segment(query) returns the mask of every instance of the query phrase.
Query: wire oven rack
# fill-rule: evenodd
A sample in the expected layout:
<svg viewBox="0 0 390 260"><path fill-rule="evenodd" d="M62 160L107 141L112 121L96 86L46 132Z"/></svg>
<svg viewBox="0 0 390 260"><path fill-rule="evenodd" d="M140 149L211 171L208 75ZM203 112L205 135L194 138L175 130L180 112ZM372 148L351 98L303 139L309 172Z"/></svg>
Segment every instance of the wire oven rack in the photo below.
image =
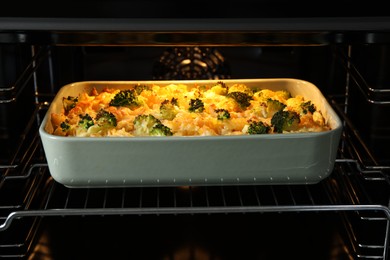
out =
<svg viewBox="0 0 390 260"><path fill-rule="evenodd" d="M379 165L345 113L345 96L334 96L329 98L331 104L342 118L345 125L339 148L334 170L330 177L315 185L272 185L181 187L149 187L94 189L69 189L54 181L51 177L47 166L38 132L38 127L50 102L37 100L35 110L21 136L18 148L9 163L0 165L0 257L22 258L28 255L35 240L42 217L61 216L101 216L192 214L244 213L295 212L336 212L344 221L348 237L357 259L388 259L390 213L389 204L390 193L389 166ZM12 88L6 89L7 95L0 99L1 103L9 103L14 101L25 86L25 81L30 80L42 58L50 57L50 49L43 52L37 52L23 76L26 80L22 80ZM365 242L362 235L353 226L365 227L376 236L375 242ZM354 75L358 75L355 68L347 65L347 70ZM390 101L382 100L374 100L368 101L386 104ZM13 232L22 228L26 232ZM386 92L390 90L380 90Z"/></svg>

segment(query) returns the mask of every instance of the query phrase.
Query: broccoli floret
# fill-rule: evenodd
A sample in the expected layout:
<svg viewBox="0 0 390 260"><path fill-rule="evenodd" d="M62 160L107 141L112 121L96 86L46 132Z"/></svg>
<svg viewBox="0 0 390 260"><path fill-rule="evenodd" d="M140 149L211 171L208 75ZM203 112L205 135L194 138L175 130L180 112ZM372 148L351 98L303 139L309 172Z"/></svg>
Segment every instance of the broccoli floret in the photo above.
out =
<svg viewBox="0 0 390 260"><path fill-rule="evenodd" d="M201 93L208 90L209 88L209 86L207 85L198 85L197 88L199 91Z"/></svg>
<svg viewBox="0 0 390 260"><path fill-rule="evenodd" d="M286 100L292 97L292 96L290 92L286 90L278 90L277 92L276 90L277 95L282 98Z"/></svg>
<svg viewBox="0 0 390 260"><path fill-rule="evenodd" d="M63 97L63 107L65 111L65 113L69 112L71 109L75 107L78 101L78 97L75 97L69 96L67 97Z"/></svg>
<svg viewBox="0 0 390 260"><path fill-rule="evenodd" d="M252 99L252 96L247 93L236 91L238 92L231 92L227 94L227 97L233 98L242 109L243 109L247 108L250 104L250 100Z"/></svg>
<svg viewBox="0 0 390 260"><path fill-rule="evenodd" d="M105 110L101 109L102 110L99 110L95 118L96 124L101 127L107 128L116 127L117 125L117 120L114 114Z"/></svg>
<svg viewBox="0 0 390 260"><path fill-rule="evenodd" d="M143 115L138 115L134 120L134 131L135 135L140 136L150 135L150 133L154 127L158 124L161 124L161 121L152 115L150 114L141 114Z"/></svg>
<svg viewBox="0 0 390 260"><path fill-rule="evenodd" d="M166 126L161 123L156 123L158 124L154 125L150 132L150 135L153 136L172 136L173 134L170 128Z"/></svg>
<svg viewBox="0 0 390 260"><path fill-rule="evenodd" d="M239 84L235 84L229 87L228 93L239 92L245 93L251 97L252 97L254 93L252 88L251 88L248 86L247 85L238 83Z"/></svg>
<svg viewBox="0 0 390 260"><path fill-rule="evenodd" d="M222 81L218 81L217 84L221 86L223 88L227 90L228 90L228 86Z"/></svg>
<svg viewBox="0 0 390 260"><path fill-rule="evenodd" d="M63 121L60 125L62 131L65 132L69 131L71 127L69 123L67 121Z"/></svg>
<svg viewBox="0 0 390 260"><path fill-rule="evenodd" d="M286 106L286 105L277 100L269 98L268 98L266 102L267 110L268 117L272 117L277 111L279 111L283 110Z"/></svg>
<svg viewBox="0 0 390 260"><path fill-rule="evenodd" d="M109 104L110 106L114 106L118 107L121 106L128 107L132 109L137 107L141 105L140 104L138 100L136 91L133 89L129 89L131 90L122 90L116 94Z"/></svg>
<svg viewBox="0 0 390 260"><path fill-rule="evenodd" d="M316 109L314 105L314 104L311 103L311 101L309 101L301 103L301 106L303 114L307 114L308 112L313 113L317 110Z"/></svg>
<svg viewBox="0 0 390 260"><path fill-rule="evenodd" d="M163 119L172 120L174 119L178 112L179 111L174 108L178 106L178 102L177 98L172 98L171 100L167 100L167 99L162 102L160 106L160 112L161 116Z"/></svg>
<svg viewBox="0 0 390 260"><path fill-rule="evenodd" d="M191 99L189 103L189 111L192 112L200 112L204 111L204 104L202 100L198 98L194 98L196 99Z"/></svg>
<svg viewBox="0 0 390 260"><path fill-rule="evenodd" d="M135 135L140 136L169 136L173 135L173 134L170 128L162 124L161 121L154 116L150 114L141 114L143 115L138 115L134 120L134 131Z"/></svg>
<svg viewBox="0 0 390 260"><path fill-rule="evenodd" d="M215 111L217 114L217 119L220 120L228 119L230 118L230 114L228 110L224 109L215 109Z"/></svg>
<svg viewBox="0 0 390 260"><path fill-rule="evenodd" d="M251 121L253 120L249 121L249 124L247 132L251 135L256 134L266 134L270 132L271 128L270 126L265 123L261 121Z"/></svg>
<svg viewBox="0 0 390 260"><path fill-rule="evenodd" d="M80 114L79 116L80 120L79 119L78 126L80 126L82 128L87 129L93 125L94 125L94 122L92 118L89 114L85 114L85 115Z"/></svg>
<svg viewBox="0 0 390 260"><path fill-rule="evenodd" d="M297 129L300 122L300 118L298 113L291 111L279 111L275 113L271 119L271 124L274 128L274 132L278 133L282 133L284 131L289 131Z"/></svg>
<svg viewBox="0 0 390 260"><path fill-rule="evenodd" d="M151 90L151 87L147 85L139 84L140 85L136 85L134 88L135 91L137 95L139 95L143 92L141 91L147 90Z"/></svg>
<svg viewBox="0 0 390 260"><path fill-rule="evenodd" d="M218 81L216 85L212 86L210 90L216 94L220 95L224 95L225 96L228 92L228 87L224 82L220 81Z"/></svg>

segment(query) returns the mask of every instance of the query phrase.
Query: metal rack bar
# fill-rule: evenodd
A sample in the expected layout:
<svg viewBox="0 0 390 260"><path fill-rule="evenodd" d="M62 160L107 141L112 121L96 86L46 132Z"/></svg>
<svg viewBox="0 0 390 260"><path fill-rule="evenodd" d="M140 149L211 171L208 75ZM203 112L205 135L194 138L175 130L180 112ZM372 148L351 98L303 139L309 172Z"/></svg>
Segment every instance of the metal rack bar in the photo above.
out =
<svg viewBox="0 0 390 260"><path fill-rule="evenodd" d="M258 211L262 211L263 206L267 212L272 209L277 210L287 210L302 211L306 211L308 207L315 211L317 206L333 208L337 211L341 206L331 204L335 202L326 202L322 205L314 203L314 196L310 191L310 187L303 187L303 192L307 194L309 203L305 204L301 202L297 202L294 193L290 187L276 187L283 188L290 198L287 203L282 204L279 200L274 186L264 187L259 187L253 186L255 192L253 194L254 198L248 201L256 201L250 203L245 201L241 193L241 189L245 190L247 187L236 186L237 193L239 202L238 206L230 205L225 196L226 192L225 190L230 188L221 186L220 189L222 201L219 206L210 206L210 199L208 194L206 198L205 205L199 206L194 205L192 192L190 191L188 207L184 206L178 206L176 202L176 196L173 197L173 207L176 210L168 209L171 207L160 204L159 198L162 191L158 190L156 194L156 199L157 203L155 207L156 212L175 211L175 213L181 213L192 212L192 210L188 211L189 208L197 209L201 212L210 209L210 214L218 209L221 213L225 208L229 212L233 207L234 211L241 207L241 211L252 210L253 206ZM32 212L40 212L40 216L46 216L46 212L54 211L63 212L70 210L74 214L78 213L84 215L85 211L91 210L87 207L91 189L85 189L86 193L84 202L81 207L77 208L72 204L72 195L75 191L71 189L65 189L66 195L64 201L63 207L56 207L50 206L50 202L57 186L61 186L53 181L48 184L52 186L48 189L48 196L43 211L32 210ZM153 189L143 188L134 188L139 191L139 207L129 207L125 207L125 199L122 199L121 206L123 210L132 212L134 208L136 209L137 214L141 214L143 209L148 207L143 206L143 195L145 191L153 191ZM271 195L272 206L263 205L260 201L258 193L258 189L268 190ZM106 206L108 199L108 189L103 190L102 207L100 213L105 214L112 214L110 208ZM11 177L10 179L26 179L34 169L46 168L47 164L36 164L31 167L28 175ZM350 205L346 205L346 208L357 206L355 210L359 211L362 206L354 203L360 203L357 201ZM354 187L350 184L344 184L349 186L346 186L341 189L348 191ZM209 189L214 189L214 187L202 187L209 195ZM126 190L133 190L124 188L121 197L123 197ZM350 193L347 200L353 200ZM366 210L371 210L372 206L368 206ZM153 211L153 207L149 207L148 211ZM12 218L13 212L8 217ZM100 209L95 209L97 213ZM372 207L378 207L377 204ZM49 216L54 213L48 213ZM31 211L27 209L26 212ZM339 183L345 183L341 181ZM386 206L380 205L386 208ZM8 226L4 224L3 226Z"/></svg>
<svg viewBox="0 0 390 260"><path fill-rule="evenodd" d="M4 88L0 88L0 104L11 103L16 101L25 88L30 79L31 79L39 67L45 60L49 54L50 50L49 46L41 49L32 57L30 63L26 67L17 80L13 86Z"/></svg>
<svg viewBox="0 0 390 260"><path fill-rule="evenodd" d="M337 55L335 55L339 58L340 62L348 72L347 74L353 79L361 93L364 97L367 102L372 104L379 105L390 105L390 88L384 88L382 89L370 87L364 78L355 66L351 60L351 57L346 55L341 49L336 49Z"/></svg>
<svg viewBox="0 0 390 260"><path fill-rule="evenodd" d="M25 217L30 217L43 216L47 217L52 216L80 216L80 214L87 216L110 215L131 215L140 214L144 215L157 214L194 214L223 213L243 213L288 212L297 212L297 207L293 206L251 206L207 207L192 207L179 208L175 207L163 207L141 208L91 208L82 210L69 208L63 209L32 210L12 212L0 227L0 231L6 230L11 224L14 219ZM390 220L390 209L381 205L316 205L314 206L299 206L299 212L303 212L314 211L318 212L325 211L378 211L383 212Z"/></svg>
<svg viewBox="0 0 390 260"><path fill-rule="evenodd" d="M353 129L357 129L345 114L341 107L337 103L334 98L330 99L332 105L336 110L343 120L353 136L354 140L357 140L357 143L351 142L351 138L344 138L345 142L349 142L349 147L353 149L354 154L356 155L357 159L348 160L351 162L355 161L357 167L360 172L365 173L371 173L374 171L376 172L386 170L390 167L386 166L380 166L376 160L374 156L361 137L358 131ZM372 163L372 165L365 165L363 158L368 158ZM362 147L359 150L356 146L358 144ZM344 133L345 135L345 130Z"/></svg>
<svg viewBox="0 0 390 260"><path fill-rule="evenodd" d="M40 140L37 127L37 120L39 112L47 106L45 105L38 104L33 112L22 133L19 140L17 141L16 148L14 154L7 165L0 165L0 170L4 168L4 172L0 175L0 190L6 179L12 178L16 173L27 178L31 175L31 169L32 168L28 169L29 165L28 164L31 158L36 150L40 145Z"/></svg>

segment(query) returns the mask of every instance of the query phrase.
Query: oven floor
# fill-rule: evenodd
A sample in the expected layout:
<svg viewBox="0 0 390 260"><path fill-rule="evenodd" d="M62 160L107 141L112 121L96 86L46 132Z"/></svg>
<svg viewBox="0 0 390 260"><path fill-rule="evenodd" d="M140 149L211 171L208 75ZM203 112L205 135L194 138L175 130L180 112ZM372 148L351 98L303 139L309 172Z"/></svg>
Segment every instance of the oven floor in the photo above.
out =
<svg viewBox="0 0 390 260"><path fill-rule="evenodd" d="M28 259L32 260L123 259L199 260L268 259L303 259L330 260L353 259L348 252L349 246L344 242L339 219L336 214L300 213L283 213L243 214L186 215L144 215L140 216L50 217L44 220L41 234L33 252Z"/></svg>

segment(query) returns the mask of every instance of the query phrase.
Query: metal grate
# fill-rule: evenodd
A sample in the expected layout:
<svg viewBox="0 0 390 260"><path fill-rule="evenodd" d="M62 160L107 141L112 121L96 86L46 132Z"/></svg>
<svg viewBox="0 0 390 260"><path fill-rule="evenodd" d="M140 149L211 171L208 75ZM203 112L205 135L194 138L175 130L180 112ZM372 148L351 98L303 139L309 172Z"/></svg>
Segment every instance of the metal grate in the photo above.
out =
<svg viewBox="0 0 390 260"><path fill-rule="evenodd" d="M357 88L363 96L365 100L369 103L379 105L390 105L390 88L376 88L369 85L354 65L350 56L346 54L339 49L335 49L337 52L337 57L339 57L340 62L349 73Z"/></svg>
<svg viewBox="0 0 390 260"><path fill-rule="evenodd" d="M30 62L22 73L16 81L14 85L0 88L0 104L12 103L16 101L18 97L22 94L27 84L42 63L42 62L46 60L49 54L49 48L40 48L35 54L35 49L32 47L32 51L34 54Z"/></svg>
<svg viewBox="0 0 390 260"><path fill-rule="evenodd" d="M38 125L29 123L30 129L26 129L26 136L33 136L30 144L19 151L21 159L18 164L2 165L3 174L0 184L1 217L0 234L2 256L21 256L26 254L30 248L41 217L62 216L103 216L189 214L247 213L288 212L340 212L346 226L351 225L353 219L360 226L379 226L377 236L383 237L375 244L361 242L362 235L355 232L353 226L347 227L349 237L354 247L358 258L385 259L387 238L387 224L390 218L390 212L387 206L389 195L388 168L384 166L369 167L361 164L361 159L370 156L365 152L357 149L356 143L350 148L349 135L347 126L342 141L346 146L340 146L339 154L334 171L330 177L316 185L292 185L209 186L112 188L70 189L54 181L50 176L44 157L39 138L34 138ZM14 238L14 244L8 235L21 225L27 225L23 237ZM36 111L36 117L45 110L46 106L41 106ZM373 196L380 193L380 197Z"/></svg>

